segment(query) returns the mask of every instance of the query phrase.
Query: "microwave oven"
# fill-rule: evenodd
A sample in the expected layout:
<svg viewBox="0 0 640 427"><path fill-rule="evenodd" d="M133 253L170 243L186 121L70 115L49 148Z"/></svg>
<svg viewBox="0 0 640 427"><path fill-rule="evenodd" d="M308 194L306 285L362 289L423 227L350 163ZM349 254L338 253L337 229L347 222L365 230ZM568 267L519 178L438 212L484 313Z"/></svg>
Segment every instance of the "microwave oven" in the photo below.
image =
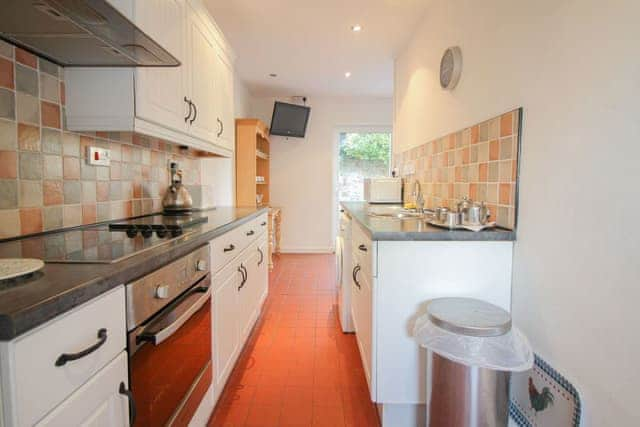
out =
<svg viewBox="0 0 640 427"><path fill-rule="evenodd" d="M402 203L402 179L398 177L381 177L377 178L364 178L364 199L369 203Z"/></svg>

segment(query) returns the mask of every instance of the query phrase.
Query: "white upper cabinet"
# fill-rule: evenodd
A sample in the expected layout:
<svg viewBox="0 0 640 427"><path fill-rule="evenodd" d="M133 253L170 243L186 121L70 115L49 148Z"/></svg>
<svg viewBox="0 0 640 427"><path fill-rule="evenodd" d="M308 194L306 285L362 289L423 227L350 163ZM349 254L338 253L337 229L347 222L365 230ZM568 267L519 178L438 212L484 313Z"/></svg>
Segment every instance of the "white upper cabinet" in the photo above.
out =
<svg viewBox="0 0 640 427"><path fill-rule="evenodd" d="M141 29L164 47L180 61L180 67L160 68L69 68L65 70L67 128L77 131L125 131L141 133L225 156L231 156L234 150L233 77L232 55L223 36L200 0L118 0L116 7L136 23Z"/></svg>
<svg viewBox="0 0 640 427"><path fill-rule="evenodd" d="M183 65L179 67L161 68L138 68L135 74L136 78L135 83L136 90L135 103L137 116L151 122L178 130L187 130L185 119L189 113L189 104L185 101L187 86L185 80L186 63L185 16L185 2L181 0L147 0L136 2L136 10L137 24L146 32L176 57Z"/></svg>

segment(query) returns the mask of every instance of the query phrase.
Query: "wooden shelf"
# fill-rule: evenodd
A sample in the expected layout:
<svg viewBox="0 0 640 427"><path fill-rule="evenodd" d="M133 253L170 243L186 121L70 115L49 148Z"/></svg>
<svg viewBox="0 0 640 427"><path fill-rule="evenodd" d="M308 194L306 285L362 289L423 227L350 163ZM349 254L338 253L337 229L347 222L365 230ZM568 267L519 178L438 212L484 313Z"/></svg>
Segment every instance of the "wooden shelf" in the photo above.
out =
<svg viewBox="0 0 640 427"><path fill-rule="evenodd" d="M262 195L262 205L269 205L270 188L269 184L270 166L270 146L267 126L261 121L257 119L236 119L236 206L257 206L256 195ZM263 182L256 182L256 176L265 177Z"/></svg>

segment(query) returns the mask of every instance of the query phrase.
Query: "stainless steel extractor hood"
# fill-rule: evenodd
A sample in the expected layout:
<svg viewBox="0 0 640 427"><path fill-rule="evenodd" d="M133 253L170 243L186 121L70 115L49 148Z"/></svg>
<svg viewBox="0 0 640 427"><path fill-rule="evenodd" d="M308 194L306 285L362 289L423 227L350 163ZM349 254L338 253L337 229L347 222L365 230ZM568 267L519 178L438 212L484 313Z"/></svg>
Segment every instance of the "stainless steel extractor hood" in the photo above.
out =
<svg viewBox="0 0 640 427"><path fill-rule="evenodd" d="M180 62L123 15L106 0L3 0L0 16L0 37L23 48L63 66L129 67L146 66L179 66Z"/></svg>

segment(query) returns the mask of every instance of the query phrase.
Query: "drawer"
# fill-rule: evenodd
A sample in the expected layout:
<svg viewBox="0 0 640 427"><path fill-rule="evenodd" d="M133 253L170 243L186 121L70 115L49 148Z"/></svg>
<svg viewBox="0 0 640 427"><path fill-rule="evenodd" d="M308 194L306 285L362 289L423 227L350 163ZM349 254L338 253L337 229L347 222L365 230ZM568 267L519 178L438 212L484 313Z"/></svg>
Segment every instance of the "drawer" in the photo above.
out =
<svg viewBox="0 0 640 427"><path fill-rule="evenodd" d="M100 425L107 426L120 426L124 427L129 425L129 417L128 398L120 391L121 384L124 389L128 389L127 353L123 351L112 361L37 424L38 427L96 426Z"/></svg>
<svg viewBox="0 0 640 427"><path fill-rule="evenodd" d="M222 235L211 241L211 269L212 273L217 272L242 252L247 245L247 239L246 234L247 230L245 224Z"/></svg>
<svg viewBox="0 0 640 427"><path fill-rule="evenodd" d="M354 221L352 228L352 251L354 258L354 263L359 263L364 273L371 277L377 277L377 242L371 240L367 234L358 223Z"/></svg>
<svg viewBox="0 0 640 427"><path fill-rule="evenodd" d="M257 230L257 234L260 235L268 230L268 214L269 213L265 212L255 219L254 224L255 222L255 229Z"/></svg>
<svg viewBox="0 0 640 427"><path fill-rule="evenodd" d="M32 425L52 409L57 406L126 348L125 311L125 288L121 286L116 289L89 302L51 321L24 337L19 338L13 343L12 358L15 376L16 415L19 426ZM78 353L93 347L95 350L76 360L69 360L63 363L60 355ZM106 335L98 336L101 329L106 329Z"/></svg>

